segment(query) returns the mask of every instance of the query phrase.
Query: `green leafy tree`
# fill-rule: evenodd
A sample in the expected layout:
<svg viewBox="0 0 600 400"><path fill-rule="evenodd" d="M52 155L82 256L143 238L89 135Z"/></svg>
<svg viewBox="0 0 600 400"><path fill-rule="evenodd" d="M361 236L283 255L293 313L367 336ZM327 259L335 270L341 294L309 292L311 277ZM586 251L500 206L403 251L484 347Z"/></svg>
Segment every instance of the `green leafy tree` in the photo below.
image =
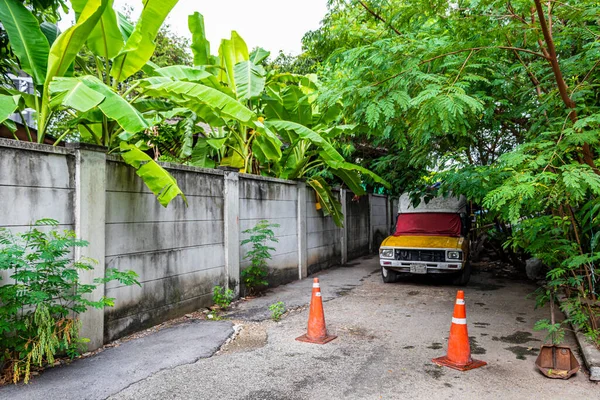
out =
<svg viewBox="0 0 600 400"><path fill-rule="evenodd" d="M464 193L482 206L492 222L505 226L505 247L542 259L549 268L548 277L552 290L565 287L571 296L564 306L572 310L572 321L597 341L597 235L599 180L597 164L599 155L597 90L598 44L597 1L543 4L539 1L460 1L456 3L417 0L399 1L358 0L332 3L319 35L333 35L338 50L328 50L317 34L309 52L323 51L321 70L327 88L319 100L326 106L342 102L346 120L357 125L356 134L348 139L347 149L351 154L366 155L362 162L393 182L397 191L415 190L442 180L442 192ZM360 14L364 24L339 24ZM541 295L540 304L548 299Z"/></svg>

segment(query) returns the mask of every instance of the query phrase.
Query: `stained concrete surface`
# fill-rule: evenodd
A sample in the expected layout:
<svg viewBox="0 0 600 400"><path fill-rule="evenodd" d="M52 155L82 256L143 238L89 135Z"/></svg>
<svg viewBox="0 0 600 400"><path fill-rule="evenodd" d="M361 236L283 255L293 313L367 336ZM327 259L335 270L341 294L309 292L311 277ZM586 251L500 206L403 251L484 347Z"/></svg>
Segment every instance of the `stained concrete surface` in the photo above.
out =
<svg viewBox="0 0 600 400"><path fill-rule="evenodd" d="M589 399L600 398L600 386L589 381L585 371L581 371L568 381L546 379L534 366L536 355L545 335L532 329L536 320L548 317L548 309L534 309L534 301L525 297L536 288L527 282L495 278L489 273L475 273L470 285L465 288L469 334L473 358L487 361L489 365L472 371L462 372L436 366L430 360L445 354L453 307L457 288L429 277L404 279L394 284L382 284L377 258L362 258L351 265L319 273L328 331L339 337L325 346L299 342L294 339L305 333L308 316L306 305L310 299L312 278L276 288L263 297L244 302L235 307L229 316L244 329L257 334L246 337L243 333L223 350L208 358L188 358L186 365L158 367L148 378L138 377L128 386L109 397L113 400L138 399L228 399L245 400L266 399L436 399ZM66 398L55 394L66 393L77 399L101 398L116 380L161 359L166 350L161 347L145 350L141 341L136 347L150 356L133 365L128 365L136 356L121 357L119 363L112 363L96 358L98 378L84 380L74 371L48 380L54 383L34 393L31 388L41 387L48 372L34 380L30 388L11 388L0 392L1 399ZM267 306L277 301L284 301L288 307L297 308L278 323L268 320ZM165 346L170 346L168 352L178 352L201 339L193 340L173 337ZM573 337L569 334L566 342L574 347Z"/></svg>
<svg viewBox="0 0 600 400"><path fill-rule="evenodd" d="M584 370L568 381L547 379L538 372L534 365L536 355L545 333L532 331L535 321L548 315L548 309L534 309L534 301L525 297L535 289L530 283L505 279L494 279L488 272L473 275L473 283L465 288L472 357L489 362L487 366L472 371L462 372L436 366L430 360L445 354L455 296L457 288L426 277L420 279L408 278L394 284L382 284L376 259L372 258L350 268L340 268L320 274L328 330L339 337L325 346L299 342L294 339L306 332L307 308L291 313L278 323L263 321L267 328L267 340L263 347L250 346L247 351L225 352L192 364L162 371L129 387L110 398L115 400L136 399L288 399L293 400L318 398L327 399L531 399L600 398L600 387L590 382ZM291 284L272 291L268 296L250 301L233 313L238 318L261 319L264 315L261 309L279 300L295 305L300 303ZM294 283L309 297L311 280ZM573 346L573 338L569 334L566 341Z"/></svg>
<svg viewBox="0 0 600 400"><path fill-rule="evenodd" d="M231 321L217 321L213 322L196 320L185 323L124 343L117 347L110 348L92 357L75 361L70 365L50 369L31 380L28 385L11 385L0 388L0 399L23 400L29 399L34 400L81 400L104 399L162 370L172 370L179 365L192 363L202 358L211 356L233 332Z"/></svg>

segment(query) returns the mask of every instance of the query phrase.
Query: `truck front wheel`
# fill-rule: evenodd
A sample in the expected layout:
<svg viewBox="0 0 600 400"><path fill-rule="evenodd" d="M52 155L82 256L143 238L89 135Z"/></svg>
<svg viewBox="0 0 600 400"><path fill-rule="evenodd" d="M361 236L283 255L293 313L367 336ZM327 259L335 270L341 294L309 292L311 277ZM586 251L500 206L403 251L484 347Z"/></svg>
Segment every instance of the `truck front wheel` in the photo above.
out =
<svg viewBox="0 0 600 400"><path fill-rule="evenodd" d="M454 285L461 286L467 285L470 280L471 272L471 262L467 261L462 271L454 276L452 280L452 284Z"/></svg>
<svg viewBox="0 0 600 400"><path fill-rule="evenodd" d="M381 269L382 278L384 283L392 283L397 281L398 279L398 273L395 271L386 268L382 266Z"/></svg>

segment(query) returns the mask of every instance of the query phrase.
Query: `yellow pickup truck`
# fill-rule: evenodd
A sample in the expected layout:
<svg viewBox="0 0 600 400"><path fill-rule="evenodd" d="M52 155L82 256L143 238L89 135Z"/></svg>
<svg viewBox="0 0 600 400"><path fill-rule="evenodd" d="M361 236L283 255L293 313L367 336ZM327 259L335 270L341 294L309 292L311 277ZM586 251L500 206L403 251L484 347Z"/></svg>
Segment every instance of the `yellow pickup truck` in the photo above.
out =
<svg viewBox="0 0 600 400"><path fill-rule="evenodd" d="M469 282L471 272L469 257L468 218L465 197L438 197L431 199L427 204L422 200L418 206L414 207L408 195L402 195L399 200L399 207L396 225L394 234L386 238L382 243L379 250L382 278L385 283L395 282L401 274L446 274L452 278L452 284L465 285Z"/></svg>

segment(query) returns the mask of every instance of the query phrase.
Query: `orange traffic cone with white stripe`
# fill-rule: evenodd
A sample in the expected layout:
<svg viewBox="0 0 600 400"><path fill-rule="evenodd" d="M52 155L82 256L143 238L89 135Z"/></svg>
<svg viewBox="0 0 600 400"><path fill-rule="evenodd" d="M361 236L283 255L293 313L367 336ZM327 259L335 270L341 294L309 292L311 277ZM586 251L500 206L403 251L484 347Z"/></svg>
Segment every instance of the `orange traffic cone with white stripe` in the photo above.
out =
<svg viewBox="0 0 600 400"><path fill-rule="evenodd" d="M324 344L333 340L338 336L328 335L325 322L322 299L320 289L319 278L314 278L309 314L308 327L306 334L295 339L299 341L320 344Z"/></svg>
<svg viewBox="0 0 600 400"><path fill-rule="evenodd" d="M486 361L474 360L471 357L466 318L466 310L464 296L464 292L460 289L457 294L449 337L447 356L436 358L431 361L440 366L446 366L457 370L464 371L473 369L487 365Z"/></svg>

